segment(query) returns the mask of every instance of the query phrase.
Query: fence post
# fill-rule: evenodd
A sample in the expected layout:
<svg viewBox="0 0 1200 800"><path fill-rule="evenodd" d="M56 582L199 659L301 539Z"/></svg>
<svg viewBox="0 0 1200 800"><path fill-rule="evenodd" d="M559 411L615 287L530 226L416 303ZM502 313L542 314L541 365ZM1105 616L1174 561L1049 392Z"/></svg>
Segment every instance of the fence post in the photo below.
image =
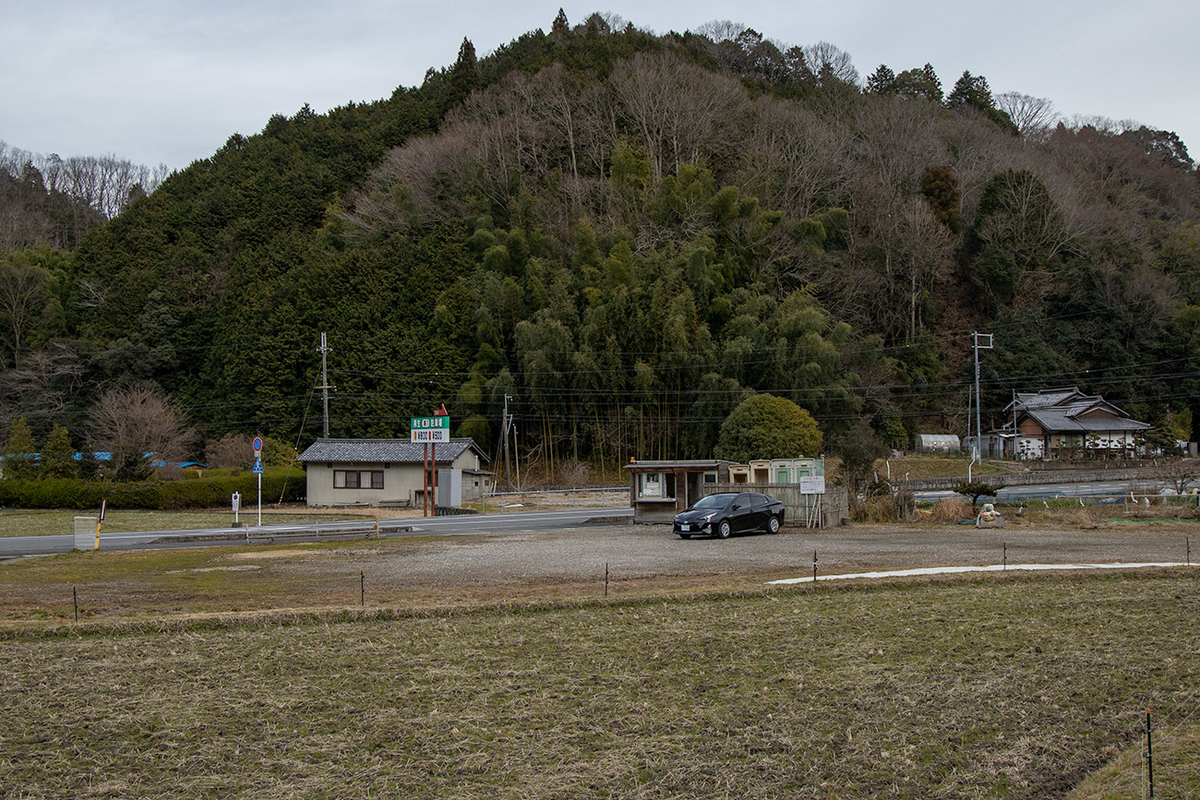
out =
<svg viewBox="0 0 1200 800"><path fill-rule="evenodd" d="M1146 750L1145 755L1147 766L1147 772L1149 788L1149 797L1153 799L1154 793L1153 760L1152 755L1151 724L1151 713L1149 707L1146 710L1146 724L1145 728L1146 740Z"/></svg>

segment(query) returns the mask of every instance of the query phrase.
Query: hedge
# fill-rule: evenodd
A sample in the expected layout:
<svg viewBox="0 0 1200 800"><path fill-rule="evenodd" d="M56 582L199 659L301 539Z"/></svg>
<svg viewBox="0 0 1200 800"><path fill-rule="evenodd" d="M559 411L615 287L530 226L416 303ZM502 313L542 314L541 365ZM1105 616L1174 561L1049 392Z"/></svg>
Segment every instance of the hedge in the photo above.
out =
<svg viewBox="0 0 1200 800"><path fill-rule="evenodd" d="M253 502L257 495L257 479L253 473L238 475L165 482L152 480L139 482L117 483L78 479L0 480L0 506L13 508L52 509L72 508L77 509L99 508L103 499L109 509L178 510L204 508L229 507L233 492L241 492L244 507ZM269 470L262 478L262 498L264 503L299 502L306 498L305 474L282 470L274 474Z"/></svg>

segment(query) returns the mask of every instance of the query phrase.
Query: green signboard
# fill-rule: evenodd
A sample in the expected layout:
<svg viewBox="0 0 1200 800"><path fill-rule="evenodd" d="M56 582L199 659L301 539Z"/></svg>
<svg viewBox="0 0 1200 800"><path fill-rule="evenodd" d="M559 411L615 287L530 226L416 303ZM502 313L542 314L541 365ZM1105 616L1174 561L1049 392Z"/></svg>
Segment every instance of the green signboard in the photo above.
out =
<svg viewBox="0 0 1200 800"><path fill-rule="evenodd" d="M414 443L448 443L450 439L450 417L445 415L429 417L413 417L410 421L410 441Z"/></svg>

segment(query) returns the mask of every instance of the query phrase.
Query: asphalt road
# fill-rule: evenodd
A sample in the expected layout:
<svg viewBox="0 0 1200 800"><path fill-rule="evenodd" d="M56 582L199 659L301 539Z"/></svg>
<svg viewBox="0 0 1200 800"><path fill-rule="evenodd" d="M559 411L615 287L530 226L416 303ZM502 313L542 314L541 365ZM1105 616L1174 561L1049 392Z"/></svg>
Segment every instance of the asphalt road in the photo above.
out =
<svg viewBox="0 0 1200 800"><path fill-rule="evenodd" d="M341 521L249 527L242 529L227 528L101 533L99 550L155 549L173 547L226 546L242 543L262 543L272 538L289 539L302 537L313 541L361 533L364 537L377 531L375 520L339 520ZM568 528L600 521L616 521L632 518L632 509L586 509L380 520L378 530L382 537L435 535L442 536L507 533ZM0 559L61 554L74 550L74 535L50 535L0 538Z"/></svg>

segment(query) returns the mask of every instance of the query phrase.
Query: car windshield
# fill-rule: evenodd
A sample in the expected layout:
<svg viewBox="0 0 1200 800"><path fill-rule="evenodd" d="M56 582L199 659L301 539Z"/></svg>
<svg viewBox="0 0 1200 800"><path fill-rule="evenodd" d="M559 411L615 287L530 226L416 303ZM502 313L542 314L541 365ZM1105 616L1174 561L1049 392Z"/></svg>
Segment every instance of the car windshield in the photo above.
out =
<svg viewBox="0 0 1200 800"><path fill-rule="evenodd" d="M697 501L692 507L694 509L717 508L723 508L729 503L733 496L728 494L716 494L704 497Z"/></svg>

